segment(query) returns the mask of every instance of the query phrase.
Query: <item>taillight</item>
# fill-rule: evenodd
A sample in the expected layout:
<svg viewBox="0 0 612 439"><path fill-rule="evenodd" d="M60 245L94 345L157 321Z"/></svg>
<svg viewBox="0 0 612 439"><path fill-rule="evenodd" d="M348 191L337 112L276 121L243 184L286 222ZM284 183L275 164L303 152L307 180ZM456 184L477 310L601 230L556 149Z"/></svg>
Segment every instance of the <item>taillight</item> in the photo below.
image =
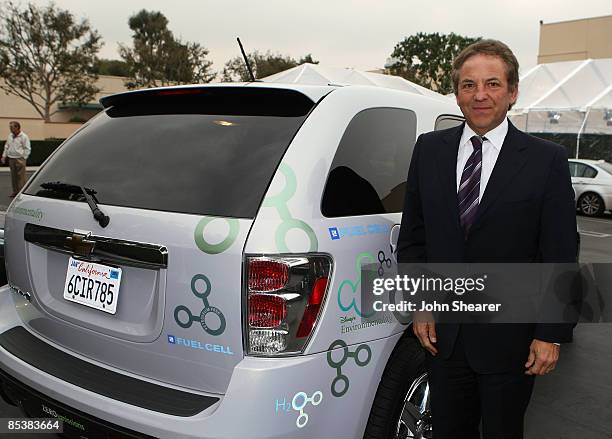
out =
<svg viewBox="0 0 612 439"><path fill-rule="evenodd" d="M272 355L295 354L301 352L315 327L318 318L325 301L332 263L329 256L315 256L291 257L247 257L246 261L247 317L248 353L259 355Z"/></svg>
<svg viewBox="0 0 612 439"><path fill-rule="evenodd" d="M248 288L250 292L267 292L279 290L285 286L289 279L289 268L287 264L281 261L266 259L256 259L249 262L248 283Z"/></svg>
<svg viewBox="0 0 612 439"><path fill-rule="evenodd" d="M297 337L300 338L309 336L313 328L324 298L328 280L328 278L318 278L315 282L312 293L310 297L309 302L304 313L304 315L297 332Z"/></svg>
<svg viewBox="0 0 612 439"><path fill-rule="evenodd" d="M198 88L185 87L187 88L167 89L163 89L155 93L156 95L161 96L176 96L193 95L206 94L208 91Z"/></svg>
<svg viewBox="0 0 612 439"><path fill-rule="evenodd" d="M280 325L287 315L286 300L282 297L276 295L266 294L252 294L249 298L249 325L254 328L274 328Z"/></svg>

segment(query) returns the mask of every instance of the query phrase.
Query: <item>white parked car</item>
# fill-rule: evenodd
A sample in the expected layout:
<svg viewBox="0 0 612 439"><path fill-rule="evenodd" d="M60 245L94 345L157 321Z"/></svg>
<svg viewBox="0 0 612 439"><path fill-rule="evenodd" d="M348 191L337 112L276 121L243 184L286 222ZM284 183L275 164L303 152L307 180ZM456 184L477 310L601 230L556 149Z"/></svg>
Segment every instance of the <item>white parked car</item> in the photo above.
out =
<svg viewBox="0 0 612 439"><path fill-rule="evenodd" d="M601 215L604 211L612 209L612 164L601 160L570 159L569 163L572 180L572 184L575 192L576 206L581 213L588 216L596 216Z"/></svg>

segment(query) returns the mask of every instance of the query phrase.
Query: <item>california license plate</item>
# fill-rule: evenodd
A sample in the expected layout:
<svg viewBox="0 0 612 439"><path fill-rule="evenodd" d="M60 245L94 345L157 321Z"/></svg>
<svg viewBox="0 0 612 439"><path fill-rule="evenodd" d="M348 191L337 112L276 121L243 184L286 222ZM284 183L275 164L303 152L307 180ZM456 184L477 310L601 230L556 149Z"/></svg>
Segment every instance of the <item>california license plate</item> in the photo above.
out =
<svg viewBox="0 0 612 439"><path fill-rule="evenodd" d="M116 313L122 270L118 268L96 263L79 260L71 257L68 262L68 266L63 297L67 300L89 307L112 314Z"/></svg>

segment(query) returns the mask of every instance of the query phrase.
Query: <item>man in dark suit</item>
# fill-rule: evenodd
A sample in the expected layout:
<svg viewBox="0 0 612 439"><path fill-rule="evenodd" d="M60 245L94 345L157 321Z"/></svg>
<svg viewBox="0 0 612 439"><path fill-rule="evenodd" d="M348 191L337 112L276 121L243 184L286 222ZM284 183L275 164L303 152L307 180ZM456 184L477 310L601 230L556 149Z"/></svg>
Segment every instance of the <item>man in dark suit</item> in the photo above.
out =
<svg viewBox="0 0 612 439"><path fill-rule="evenodd" d="M454 61L452 75L457 102L467 122L456 128L421 135L416 143L408 176L406 199L398 244L398 262L483 262L488 263L575 262L577 251L575 208L566 152L562 146L527 135L513 126L505 116L518 96L518 62L509 48L498 40L484 40L467 47ZM416 316L413 331L427 352L427 366L430 383L434 439L473 439L480 437L479 423L485 439L515 439L523 437L523 419L532 391L535 376L547 374L554 369L559 357L560 344L572 340L572 324L436 324L431 321L420 321Z"/></svg>

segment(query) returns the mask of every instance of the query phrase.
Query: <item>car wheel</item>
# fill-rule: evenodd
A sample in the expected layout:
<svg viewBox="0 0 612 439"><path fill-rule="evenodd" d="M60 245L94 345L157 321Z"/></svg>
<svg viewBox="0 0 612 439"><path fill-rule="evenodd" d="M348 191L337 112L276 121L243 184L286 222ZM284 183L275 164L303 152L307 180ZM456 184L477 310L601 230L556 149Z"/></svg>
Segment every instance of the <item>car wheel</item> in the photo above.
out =
<svg viewBox="0 0 612 439"><path fill-rule="evenodd" d="M603 200L599 195L595 193L590 192L582 195L581 196L578 202L578 206L581 213L587 216L598 216L604 213L605 208Z"/></svg>
<svg viewBox="0 0 612 439"><path fill-rule="evenodd" d="M430 393L424 364L425 356L423 349L413 337L405 335L400 341L393 352L384 371L376 393L363 439L420 439L432 437L430 406Z"/></svg>

